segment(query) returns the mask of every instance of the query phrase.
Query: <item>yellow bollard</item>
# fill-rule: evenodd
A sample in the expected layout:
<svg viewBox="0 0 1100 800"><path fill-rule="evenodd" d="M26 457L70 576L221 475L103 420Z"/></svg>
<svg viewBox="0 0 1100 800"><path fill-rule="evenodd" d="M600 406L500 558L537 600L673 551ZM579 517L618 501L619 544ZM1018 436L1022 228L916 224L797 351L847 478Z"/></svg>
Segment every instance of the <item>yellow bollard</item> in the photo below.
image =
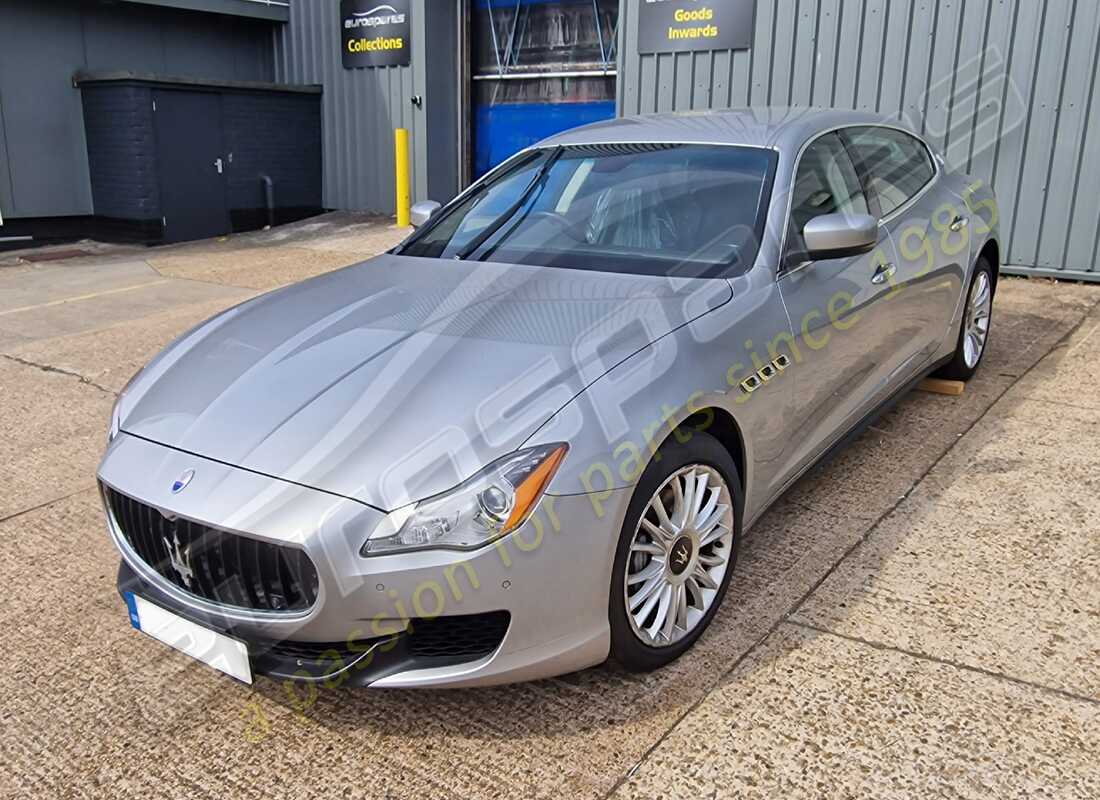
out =
<svg viewBox="0 0 1100 800"><path fill-rule="evenodd" d="M405 227L410 225L410 203L409 148L409 137L408 130L403 128L396 128L395 133L396 194L396 222L398 227Z"/></svg>

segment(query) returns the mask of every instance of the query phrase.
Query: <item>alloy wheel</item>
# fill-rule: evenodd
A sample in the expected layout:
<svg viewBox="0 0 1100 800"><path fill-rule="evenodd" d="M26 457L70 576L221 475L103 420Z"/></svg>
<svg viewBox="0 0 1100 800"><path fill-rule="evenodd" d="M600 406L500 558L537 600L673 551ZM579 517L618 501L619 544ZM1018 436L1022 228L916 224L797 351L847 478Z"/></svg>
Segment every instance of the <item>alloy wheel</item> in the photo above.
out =
<svg viewBox="0 0 1100 800"><path fill-rule="evenodd" d="M636 527L627 560L624 587L627 615L634 633L644 643L653 647L665 647L677 642L696 628L714 603L728 568L733 545L734 513L729 488L719 472L708 465L692 464L677 470L652 495Z"/></svg>
<svg viewBox="0 0 1100 800"><path fill-rule="evenodd" d="M978 272L971 289L966 314L963 345L963 356L967 367L973 369L978 364L986 344L990 327L992 296L989 274L984 270Z"/></svg>

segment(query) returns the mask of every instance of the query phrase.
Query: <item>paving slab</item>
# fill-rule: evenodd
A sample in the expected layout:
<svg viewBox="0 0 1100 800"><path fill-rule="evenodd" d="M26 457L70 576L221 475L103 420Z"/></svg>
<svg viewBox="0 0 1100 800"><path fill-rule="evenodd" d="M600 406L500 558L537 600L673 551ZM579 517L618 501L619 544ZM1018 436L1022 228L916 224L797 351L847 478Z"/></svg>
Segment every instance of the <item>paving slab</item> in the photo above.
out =
<svg viewBox="0 0 1100 800"><path fill-rule="evenodd" d="M1094 356L1100 345L1100 319L1093 317L1080 327L1073 337L1063 343L1029 373L1022 378L1015 390L1018 396L1044 401L1048 403L1096 411L1100 410L1100 360Z"/></svg>
<svg viewBox="0 0 1100 800"><path fill-rule="evenodd" d="M64 336L0 346L0 350L25 361L74 373L114 392L120 391L134 374L172 341L186 331L229 307L254 295L253 290L235 290L216 299L172 307L158 313L117 322L104 328Z"/></svg>
<svg viewBox="0 0 1100 800"><path fill-rule="evenodd" d="M998 403L921 485L822 586L795 615L795 619L825 629L1004 674L1100 701L1100 518L1100 413L1014 399L1014 392Z"/></svg>
<svg viewBox="0 0 1100 800"><path fill-rule="evenodd" d="M811 631L786 624L664 738L614 796L618 798L941 797L969 798L1016 797L1094 798L1100 794L1100 762L1095 758L1100 705L1072 700L1044 690Z"/></svg>
<svg viewBox="0 0 1100 800"><path fill-rule="evenodd" d="M1009 374L1017 378L1047 353L1048 338L1046 328L1052 324L1064 330L1072 327L1088 313L1100 296L1100 284L1076 284L1039 278L1025 278L1002 276L999 280L993 314L993 335L990 342L995 345L987 354L983 361L983 370ZM996 346L997 341L1006 338L1014 340L1016 344L1011 348Z"/></svg>
<svg viewBox="0 0 1100 800"><path fill-rule="evenodd" d="M151 279L112 290L105 290L53 302L22 307L0 315L0 335L7 333L30 339L45 339L85 332L111 326L122 320L135 319L159 313L174 306L220 300L227 306L246 295L242 289L195 281L171 280L155 275Z"/></svg>
<svg viewBox="0 0 1100 800"><path fill-rule="evenodd" d="M213 250L157 255L150 258L149 263L163 276L255 289L270 289L300 281L331 270L361 262L368 257L357 251L325 250L308 247L270 247L228 248L223 251Z"/></svg>
<svg viewBox="0 0 1100 800"><path fill-rule="evenodd" d="M0 643L10 668L43 689L55 683L48 678L62 669L81 671L70 654L95 655L110 637L88 635L95 626L88 623L99 616L95 607L113 606L116 594L112 582L118 567L117 558L104 546L109 540L98 491L90 486L75 494L45 506L0 521L0 580L7 587L27 587L28 577L34 576L30 589L9 592L0 608ZM101 524L94 528L88 523L98 517Z"/></svg>
<svg viewBox="0 0 1100 800"><path fill-rule="evenodd" d="M311 237L300 237L296 240L300 246L312 249L344 252L361 254L364 259L390 249L402 241L414 230L410 227L399 227L387 221L380 224L376 219L368 222L343 226L335 232L328 230L324 236Z"/></svg>
<svg viewBox="0 0 1100 800"><path fill-rule="evenodd" d="M82 263L50 264L21 268L5 268L0 271L0 319L24 307L35 307L79 297L118 291L157 280L160 276L143 260L137 259L83 261Z"/></svg>
<svg viewBox="0 0 1100 800"><path fill-rule="evenodd" d="M0 328L0 352L3 352L11 348L17 347L33 340L29 337L25 336L13 331L8 331Z"/></svg>
<svg viewBox="0 0 1100 800"><path fill-rule="evenodd" d="M113 393L95 387L73 376L22 364L0 355L0 408L4 409L0 422L0 519L94 485L95 470L105 447L110 414L115 398Z"/></svg>

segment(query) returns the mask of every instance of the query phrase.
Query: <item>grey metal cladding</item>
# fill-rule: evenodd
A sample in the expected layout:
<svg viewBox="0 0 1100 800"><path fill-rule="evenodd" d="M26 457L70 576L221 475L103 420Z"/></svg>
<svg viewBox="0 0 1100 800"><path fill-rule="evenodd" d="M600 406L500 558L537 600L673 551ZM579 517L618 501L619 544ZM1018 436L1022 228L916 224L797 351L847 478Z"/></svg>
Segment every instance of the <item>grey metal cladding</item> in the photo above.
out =
<svg viewBox="0 0 1100 800"><path fill-rule="evenodd" d="M289 16L288 8L291 0L120 0L125 3L159 6L187 10L255 18L285 23Z"/></svg>
<svg viewBox="0 0 1100 800"><path fill-rule="evenodd" d="M276 80L286 83L325 84L322 108L324 136L324 207L363 210L392 214L395 209L393 128L402 127L410 130L412 201L428 199L447 201L450 196L430 196L429 191L458 190L455 180L459 134L455 101L458 82L456 50L459 0L411 0L411 65L344 70L342 63L339 3L334 0L293 0L290 10L291 22L274 30ZM422 106L413 105L412 96L423 97Z"/></svg>
<svg viewBox="0 0 1100 800"><path fill-rule="evenodd" d="M423 63L423 0L414 0L412 11L412 65L345 70L342 64L339 21L339 3L331 0L299 0L290 6L291 23L275 31L276 80L288 83L325 84L322 106L324 137L324 206L392 213L395 207L393 128L409 128L413 148L417 148L424 133L424 117L409 101L414 94L423 94L423 77L418 65ZM411 159L415 199L423 199L424 183L420 173L427 156L416 151Z"/></svg>

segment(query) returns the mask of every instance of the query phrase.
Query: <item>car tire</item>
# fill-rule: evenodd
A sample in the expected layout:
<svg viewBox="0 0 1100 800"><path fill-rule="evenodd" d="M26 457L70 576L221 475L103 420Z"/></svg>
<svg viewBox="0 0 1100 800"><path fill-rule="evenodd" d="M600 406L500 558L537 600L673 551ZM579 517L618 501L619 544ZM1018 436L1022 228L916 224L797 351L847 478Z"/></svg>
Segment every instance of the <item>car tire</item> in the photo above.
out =
<svg viewBox="0 0 1100 800"><path fill-rule="evenodd" d="M993 267L984 256L978 259L967 293L956 349L950 361L936 372L936 377L954 380L967 381L975 374L988 347L992 318L992 306L994 283ZM974 315L984 313L984 331L981 330L981 320ZM976 357L974 352L976 336L980 336L980 344L977 348Z"/></svg>
<svg viewBox="0 0 1100 800"><path fill-rule="evenodd" d="M627 511L615 555L609 603L611 657L629 672L646 672L667 665L691 647L709 625L723 599L735 567L741 536L743 497L738 469L726 448L717 439L703 432L689 431L690 437L685 443L673 435L659 449L639 479ZM722 513L721 522L704 535L699 533L709 520L699 513L695 523L682 526L681 532L658 545L658 538L648 533L657 516L651 503L659 496L677 501L676 485L680 485L679 499L687 495L689 480L697 487L704 476L707 482L703 493L702 512L708 509L712 491L718 491L718 499L711 514ZM661 631L655 635L662 641L648 641L647 624L654 623L664 601L665 588L655 590L660 598L648 617L638 621L653 597L639 601L640 593L650 589L649 581L639 584L639 577L655 570L671 581L669 592L685 625L673 624L674 640L664 641ZM722 557L726 558L720 581L712 579L718 568L706 566ZM690 554L681 574L672 574L685 552ZM635 546L666 550L663 557L655 553L637 552ZM674 506L669 512L672 524L679 520ZM633 572L628 588L628 561ZM709 544L703 544L710 535L718 537ZM704 576L705 572L711 586L704 586ZM728 523L729 535L720 532ZM637 606L632 614L628 602ZM721 510L728 504L728 516ZM643 526L643 514L650 526Z"/></svg>

